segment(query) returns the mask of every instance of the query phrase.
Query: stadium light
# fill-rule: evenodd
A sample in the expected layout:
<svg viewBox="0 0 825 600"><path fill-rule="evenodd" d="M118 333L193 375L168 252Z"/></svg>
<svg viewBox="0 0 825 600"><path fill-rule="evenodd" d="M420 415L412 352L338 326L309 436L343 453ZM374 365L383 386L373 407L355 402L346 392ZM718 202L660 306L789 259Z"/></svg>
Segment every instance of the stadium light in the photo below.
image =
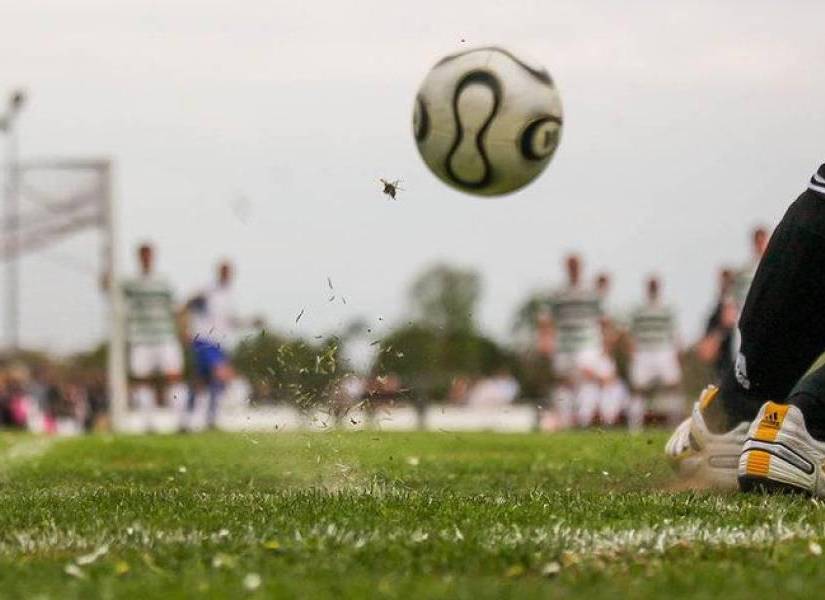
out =
<svg viewBox="0 0 825 600"><path fill-rule="evenodd" d="M4 198L4 232L12 248L16 247L16 241L19 216L19 167L17 138L15 128L16 120L26 101L26 93L18 88L10 94L6 114L0 117L0 130L7 135L6 165L6 182ZM8 349L13 353L19 349L19 272L18 257L14 254L7 258L6 273L6 319L5 330Z"/></svg>

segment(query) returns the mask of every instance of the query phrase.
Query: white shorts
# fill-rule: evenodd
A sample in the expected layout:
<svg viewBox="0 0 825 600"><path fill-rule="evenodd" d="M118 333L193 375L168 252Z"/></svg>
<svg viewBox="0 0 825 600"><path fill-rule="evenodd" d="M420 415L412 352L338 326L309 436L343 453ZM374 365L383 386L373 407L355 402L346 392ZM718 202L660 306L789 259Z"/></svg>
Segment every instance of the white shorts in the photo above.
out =
<svg viewBox="0 0 825 600"><path fill-rule="evenodd" d="M180 344L176 339L163 342L153 343L134 343L130 345L129 362L130 373L132 377L140 379L147 378L157 374L169 376L182 374L184 362L182 349Z"/></svg>
<svg viewBox="0 0 825 600"><path fill-rule="evenodd" d="M555 353L553 356L553 371L556 376L576 379L581 376L583 370L591 371L602 377L609 377L615 370L613 362L601 349L595 348L591 348L573 352Z"/></svg>
<svg viewBox="0 0 825 600"><path fill-rule="evenodd" d="M658 350L641 350L634 353L630 371L631 384L636 388L645 388L657 383L666 386L678 385L681 380L681 369L676 350L669 348Z"/></svg>

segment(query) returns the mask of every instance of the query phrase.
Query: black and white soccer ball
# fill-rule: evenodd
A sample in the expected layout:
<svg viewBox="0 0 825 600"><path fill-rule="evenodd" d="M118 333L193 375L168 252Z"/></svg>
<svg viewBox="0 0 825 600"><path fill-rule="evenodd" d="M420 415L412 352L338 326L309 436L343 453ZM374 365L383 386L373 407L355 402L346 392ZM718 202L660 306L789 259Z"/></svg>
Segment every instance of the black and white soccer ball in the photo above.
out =
<svg viewBox="0 0 825 600"><path fill-rule="evenodd" d="M414 108L413 127L418 149L424 161L432 172L446 183L465 192L486 196L506 194L525 186L543 171L553 156L559 142L562 126L562 110L560 97L552 79L546 70L529 65L503 48L485 47L447 56L433 67L419 89Z"/></svg>

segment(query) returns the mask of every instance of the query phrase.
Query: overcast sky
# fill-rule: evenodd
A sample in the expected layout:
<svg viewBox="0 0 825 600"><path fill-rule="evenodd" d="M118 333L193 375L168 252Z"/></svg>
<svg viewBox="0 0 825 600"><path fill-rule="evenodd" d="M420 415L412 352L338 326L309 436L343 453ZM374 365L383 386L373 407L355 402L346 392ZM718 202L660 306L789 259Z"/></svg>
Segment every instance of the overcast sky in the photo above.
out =
<svg viewBox="0 0 825 600"><path fill-rule="evenodd" d="M823 75L825 3L818 1L678 2L514 1L340 2L31 0L5 3L0 12L0 93L24 85L31 97L19 124L23 155L105 155L115 159L124 267L132 268L132 245L147 238L158 243L161 271L172 277L181 296L206 283L216 258L230 255L239 265L237 296L241 309L264 314L275 327L308 335L333 331L355 315L392 322L403 317L409 280L426 265L441 260L479 269L485 276L481 325L500 338L508 333L515 307L532 290L559 282L562 254L572 249L584 253L589 274L606 268L615 275L614 306L629 306L639 297L643 275L655 270L665 278L667 295L679 309L685 336L695 335L712 299L715 271L720 262L742 263L747 256L747 231L758 222L775 223L825 156L825 79ZM553 73L566 111L561 147L546 172L524 191L502 198L475 198L447 188L430 174L418 156L410 131L412 102L419 83L436 59L459 48L491 44L523 50ZM94 287L82 268L45 271L42 260L24 262L24 340L61 348L82 343L100 333ZM405 190L394 203L382 195L377 178L402 179ZM64 264L94 261L71 244L59 250ZM348 302L328 304L327 276Z"/></svg>

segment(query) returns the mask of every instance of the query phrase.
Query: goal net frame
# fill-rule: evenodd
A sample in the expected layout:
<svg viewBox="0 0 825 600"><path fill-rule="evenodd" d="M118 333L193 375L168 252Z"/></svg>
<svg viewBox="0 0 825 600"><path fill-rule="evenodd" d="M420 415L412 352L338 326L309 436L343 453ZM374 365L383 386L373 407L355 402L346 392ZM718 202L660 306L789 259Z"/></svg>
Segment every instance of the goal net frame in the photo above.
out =
<svg viewBox="0 0 825 600"><path fill-rule="evenodd" d="M21 161L9 166L7 176L11 182L8 201L13 203L15 212L12 220L6 221L5 235L0 238L0 261L15 261L25 254L33 253L74 234L94 228L100 233L100 255L108 305L105 318L107 352L106 373L109 412L113 429L118 431L123 429L128 407L125 331L125 311L119 268L117 217L112 185L113 169L112 161L104 158L64 158L63 157ZM97 187L92 200L82 196L65 198L56 204L53 214L40 217L29 223L20 223L17 212L21 194L19 183L37 172L64 172L96 175Z"/></svg>

